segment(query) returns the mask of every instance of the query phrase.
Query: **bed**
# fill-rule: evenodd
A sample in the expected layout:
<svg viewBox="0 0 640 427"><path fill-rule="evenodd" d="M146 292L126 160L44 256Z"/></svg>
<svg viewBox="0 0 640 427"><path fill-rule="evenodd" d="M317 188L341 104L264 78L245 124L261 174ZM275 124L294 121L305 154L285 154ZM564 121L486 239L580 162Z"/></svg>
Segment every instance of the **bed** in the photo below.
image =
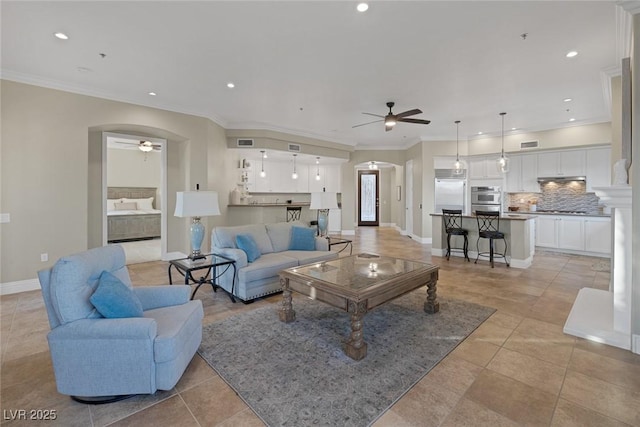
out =
<svg viewBox="0 0 640 427"><path fill-rule="evenodd" d="M117 242L148 239L159 238L161 234L161 210L155 209L157 188L153 187L108 187L107 204L108 238L108 242Z"/></svg>

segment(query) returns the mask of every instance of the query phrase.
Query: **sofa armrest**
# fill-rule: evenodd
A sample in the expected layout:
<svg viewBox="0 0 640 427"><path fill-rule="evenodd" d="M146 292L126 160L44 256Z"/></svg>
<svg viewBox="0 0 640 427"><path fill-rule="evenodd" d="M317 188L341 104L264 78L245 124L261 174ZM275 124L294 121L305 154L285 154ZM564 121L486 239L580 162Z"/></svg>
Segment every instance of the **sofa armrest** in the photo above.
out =
<svg viewBox="0 0 640 427"><path fill-rule="evenodd" d="M316 236L315 239L315 249L321 251L328 251L329 249L329 243L328 239L326 237Z"/></svg>
<svg viewBox="0 0 640 427"><path fill-rule="evenodd" d="M226 257L235 260L236 268L239 269L248 265L247 255L243 250L235 248L224 248L214 247L211 251L215 253Z"/></svg>
<svg viewBox="0 0 640 427"><path fill-rule="evenodd" d="M104 318L94 319L83 319L71 322L53 329L48 335L48 341L83 340L94 341L109 340L122 340L143 339L154 340L157 334L157 325L155 319L140 317L138 318L124 318L108 319Z"/></svg>
<svg viewBox="0 0 640 427"><path fill-rule="evenodd" d="M166 286L154 286L134 287L133 290L139 299L142 305L143 311L164 307L184 304L190 300L190 286L184 285L174 285Z"/></svg>

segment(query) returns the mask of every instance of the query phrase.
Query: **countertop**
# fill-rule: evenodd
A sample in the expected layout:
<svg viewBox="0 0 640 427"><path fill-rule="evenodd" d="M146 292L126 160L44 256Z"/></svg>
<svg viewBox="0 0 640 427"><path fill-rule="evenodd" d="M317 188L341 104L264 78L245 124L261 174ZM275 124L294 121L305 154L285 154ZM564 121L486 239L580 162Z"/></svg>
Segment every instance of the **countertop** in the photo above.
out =
<svg viewBox="0 0 640 427"><path fill-rule="evenodd" d="M311 203L307 202L303 202L289 203L283 202L281 203L260 203L238 204L232 204L226 205L229 207L309 207Z"/></svg>
<svg viewBox="0 0 640 427"><path fill-rule="evenodd" d="M535 218L535 216L531 215L524 215L514 214L508 213L510 214L501 214L500 217L501 220L517 220L524 221L529 220ZM475 219L477 217L474 215L462 215L463 218ZM440 213L432 213L431 216L441 216L444 214Z"/></svg>
<svg viewBox="0 0 640 427"><path fill-rule="evenodd" d="M562 216L590 217L611 217L611 214L593 214L587 213L583 214L571 213L564 213L544 212L516 211L517 215L536 216L543 216L547 215Z"/></svg>

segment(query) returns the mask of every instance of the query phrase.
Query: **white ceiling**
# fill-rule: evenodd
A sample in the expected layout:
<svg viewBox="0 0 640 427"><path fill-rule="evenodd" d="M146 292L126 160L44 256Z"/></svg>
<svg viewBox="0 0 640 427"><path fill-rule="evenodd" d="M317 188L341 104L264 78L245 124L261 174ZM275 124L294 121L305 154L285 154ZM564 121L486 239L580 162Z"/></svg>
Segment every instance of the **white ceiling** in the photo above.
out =
<svg viewBox="0 0 640 427"><path fill-rule="evenodd" d="M358 13L352 1L92 2L34 2L2 1L2 78L208 117L228 129L271 129L343 143L362 148L406 147L420 140L455 140L455 120L461 120L460 138L474 137L478 131L500 134L500 112L506 111L505 128L532 131L566 126L570 117L577 119L573 125L611 120L605 77L619 64L616 36L616 7L614 1L371 1L368 12ZM393 131L385 132L381 123L355 128L351 126L376 119L361 112L387 114L386 101L396 101L395 113L419 107L425 113L412 117L432 120L430 125L399 123ZM53 37L54 31L66 32L71 39L64 42ZM571 60L564 57L572 49L580 54ZM237 85L233 90L225 86L230 80Z"/></svg>

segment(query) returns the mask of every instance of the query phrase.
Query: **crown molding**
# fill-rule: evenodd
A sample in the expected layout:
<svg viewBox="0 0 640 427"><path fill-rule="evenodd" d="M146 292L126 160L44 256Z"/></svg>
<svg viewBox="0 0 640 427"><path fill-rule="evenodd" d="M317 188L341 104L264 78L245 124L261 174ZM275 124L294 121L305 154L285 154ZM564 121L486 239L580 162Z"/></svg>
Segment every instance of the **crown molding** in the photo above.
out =
<svg viewBox="0 0 640 427"><path fill-rule="evenodd" d="M619 1L618 0L617 5L623 9L631 15L640 14L640 1L635 0L633 1Z"/></svg>

